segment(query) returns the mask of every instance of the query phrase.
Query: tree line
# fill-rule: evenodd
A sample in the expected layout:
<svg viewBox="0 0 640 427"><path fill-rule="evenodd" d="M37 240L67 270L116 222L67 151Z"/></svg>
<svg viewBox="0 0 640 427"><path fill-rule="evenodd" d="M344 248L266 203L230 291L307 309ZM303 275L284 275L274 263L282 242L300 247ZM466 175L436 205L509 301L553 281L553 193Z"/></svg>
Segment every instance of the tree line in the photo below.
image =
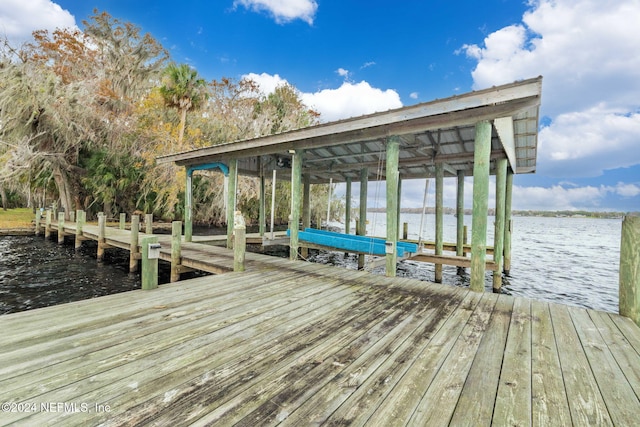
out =
<svg viewBox="0 0 640 427"><path fill-rule="evenodd" d="M190 65L173 63L168 52L156 39L133 24L116 19L105 12L94 11L93 15L83 22L84 29L35 30L32 42L15 47L6 39L0 47L0 191L3 207L14 206L44 207L56 203L66 212L84 208L90 215L102 212L111 215L139 210L168 220L184 218L185 169L168 164L156 165L155 158L161 155L288 131L318 123L319 114L303 104L297 91L287 84L265 96L254 81L223 78L206 82ZM224 221L223 178L221 174L203 171L194 176L194 222L220 224ZM238 177L238 207L250 220L258 217L258 181L247 177ZM277 182L275 218L287 219L289 211L289 183ZM317 218L326 207L328 186L312 186L313 214ZM341 202L333 201L338 209Z"/></svg>

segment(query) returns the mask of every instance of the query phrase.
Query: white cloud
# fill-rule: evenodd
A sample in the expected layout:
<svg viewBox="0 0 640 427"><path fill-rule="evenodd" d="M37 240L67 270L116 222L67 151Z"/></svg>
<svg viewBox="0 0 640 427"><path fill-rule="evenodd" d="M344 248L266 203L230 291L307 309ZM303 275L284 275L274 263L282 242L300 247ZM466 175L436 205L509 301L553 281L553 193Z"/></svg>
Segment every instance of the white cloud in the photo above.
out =
<svg viewBox="0 0 640 427"><path fill-rule="evenodd" d="M638 136L640 132L640 79L637 74L640 67L640 33L636 28L640 18L640 1L564 0L530 0L531 9L524 14L522 23L503 28L487 36L482 45L464 45L463 49L469 57L479 61L472 73L475 89L506 83L539 75L543 75L543 88L541 113L551 119L551 123L540 132L538 172L567 177L573 176L588 177L601 175L604 170L639 164Z"/></svg>
<svg viewBox="0 0 640 427"><path fill-rule="evenodd" d="M60 28L76 27L75 18L67 10L63 10L59 5L49 0L2 0L0 3L0 36L6 36L13 45L18 45L31 39L31 35L34 30L46 29L51 31Z"/></svg>
<svg viewBox="0 0 640 427"><path fill-rule="evenodd" d="M343 68L339 68L336 72L339 76L346 78L348 78L350 73L349 71Z"/></svg>
<svg viewBox="0 0 640 427"><path fill-rule="evenodd" d="M278 74L272 75L265 73L258 74L254 73L250 73L242 76L242 79L246 79L254 81L260 88L263 93L267 95L275 91L276 87L282 86L288 84L287 80L280 77Z"/></svg>
<svg viewBox="0 0 640 427"><path fill-rule="evenodd" d="M419 95L419 93L417 92L413 92L409 95L411 99L418 99Z"/></svg>
<svg viewBox="0 0 640 427"><path fill-rule="evenodd" d="M336 89L327 89L313 93L303 93L301 97L304 103L321 113L321 119L324 121L332 121L380 111L386 111L390 109L402 107L402 105L399 94L395 91L390 89L384 90L371 87L369 83L365 81L358 83L344 82L340 88Z"/></svg>
<svg viewBox="0 0 640 427"><path fill-rule="evenodd" d="M640 195L640 185L631 184L627 184L619 182L615 188L615 192L619 195L623 197L635 197Z"/></svg>
<svg viewBox="0 0 640 427"><path fill-rule="evenodd" d="M300 97L305 104L321 114L321 120L327 122L402 107L402 103L399 94L395 91L390 89L384 90L372 87L365 81L358 83L344 82L338 89L326 89L312 93L299 92ZM288 84L287 80L278 75L249 73L241 77L250 79L257 83L265 95L273 92L275 88L284 84Z"/></svg>
<svg viewBox="0 0 640 427"><path fill-rule="evenodd" d="M311 25L313 22L318 6L315 0L234 0L234 6L241 5L248 9L258 12L265 11L272 14L277 23L287 23L297 19L301 19Z"/></svg>

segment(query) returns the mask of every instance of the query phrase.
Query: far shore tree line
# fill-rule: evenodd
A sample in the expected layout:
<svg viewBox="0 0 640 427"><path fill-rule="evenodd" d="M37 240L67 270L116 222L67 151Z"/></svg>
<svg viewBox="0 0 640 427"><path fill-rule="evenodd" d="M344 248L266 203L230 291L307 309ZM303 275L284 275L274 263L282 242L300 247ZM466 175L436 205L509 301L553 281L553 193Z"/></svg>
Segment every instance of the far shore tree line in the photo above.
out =
<svg viewBox="0 0 640 427"><path fill-rule="evenodd" d="M55 204L67 213L81 208L92 217L99 211L114 216L120 212L140 211L167 220L184 218L185 169L171 164L156 164L156 156L283 132L315 124L319 121L319 114L303 104L297 91L287 84L265 96L253 81L224 78L207 82L189 65L172 62L167 50L149 34L143 34L134 24L117 20L105 12L95 11L84 23L84 31L70 29L42 30L33 32L33 42L15 47L6 40L0 42L0 192L3 208L25 206L35 209ZM204 171L194 175L194 219L196 223L217 225L224 223L223 175ZM259 183L254 178L238 177L238 207L250 221L258 218ZM290 203L290 183L278 181L277 185L275 217L281 221L288 219ZM327 208L328 185L312 185L312 216L318 219ZM336 216L341 210L341 200L331 200Z"/></svg>

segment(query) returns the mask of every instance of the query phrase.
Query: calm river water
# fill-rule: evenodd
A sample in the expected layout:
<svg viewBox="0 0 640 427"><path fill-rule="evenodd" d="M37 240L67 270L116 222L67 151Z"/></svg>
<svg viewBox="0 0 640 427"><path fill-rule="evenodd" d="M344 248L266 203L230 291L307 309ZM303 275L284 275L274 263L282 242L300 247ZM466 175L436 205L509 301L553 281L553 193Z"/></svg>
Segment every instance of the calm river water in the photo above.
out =
<svg viewBox="0 0 640 427"><path fill-rule="evenodd" d="M618 275L621 220L578 218L556 218L514 217L514 229L511 276L504 279L503 293L614 312L618 310ZM105 262L96 262L96 242L85 242L82 249L76 253L71 242L64 245L38 237L0 237L0 314L20 311L140 288L140 275L128 273L128 253L118 250L107 250ZM433 264L404 262L399 265L398 275L415 277L424 280L433 280L434 274ZM329 253L314 257L316 262L330 263L355 268L356 258L352 256L345 259L342 253ZM461 286L469 286L469 275L457 276L455 267L444 266L444 283ZM369 235L383 235L386 227L384 214L369 213ZM420 215L402 214L401 222L409 222L409 238L418 239ZM455 217L447 215L444 224L444 239L448 242L455 242ZM423 237L427 240L434 240L434 215L426 215ZM160 283L168 282L168 265L161 262ZM493 223L488 226L489 245L493 240ZM491 290L491 274L487 273L487 289ZM471 225L471 217L465 217L465 224Z"/></svg>

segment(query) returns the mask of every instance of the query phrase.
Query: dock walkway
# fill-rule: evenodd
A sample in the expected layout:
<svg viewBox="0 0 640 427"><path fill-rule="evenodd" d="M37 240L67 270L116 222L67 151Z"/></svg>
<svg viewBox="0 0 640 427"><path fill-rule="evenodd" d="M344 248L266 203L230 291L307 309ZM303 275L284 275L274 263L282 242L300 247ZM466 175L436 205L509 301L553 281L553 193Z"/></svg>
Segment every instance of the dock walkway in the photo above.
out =
<svg viewBox="0 0 640 427"><path fill-rule="evenodd" d="M3 337L0 355L0 402L4 402L0 425L139 425L294 426L319 425L421 426L442 425L636 425L640 415L640 329L628 319L613 314L422 282L412 279L389 278L329 266L256 255L252 271L209 276L163 285L152 291L139 290L19 313L0 316Z"/></svg>

